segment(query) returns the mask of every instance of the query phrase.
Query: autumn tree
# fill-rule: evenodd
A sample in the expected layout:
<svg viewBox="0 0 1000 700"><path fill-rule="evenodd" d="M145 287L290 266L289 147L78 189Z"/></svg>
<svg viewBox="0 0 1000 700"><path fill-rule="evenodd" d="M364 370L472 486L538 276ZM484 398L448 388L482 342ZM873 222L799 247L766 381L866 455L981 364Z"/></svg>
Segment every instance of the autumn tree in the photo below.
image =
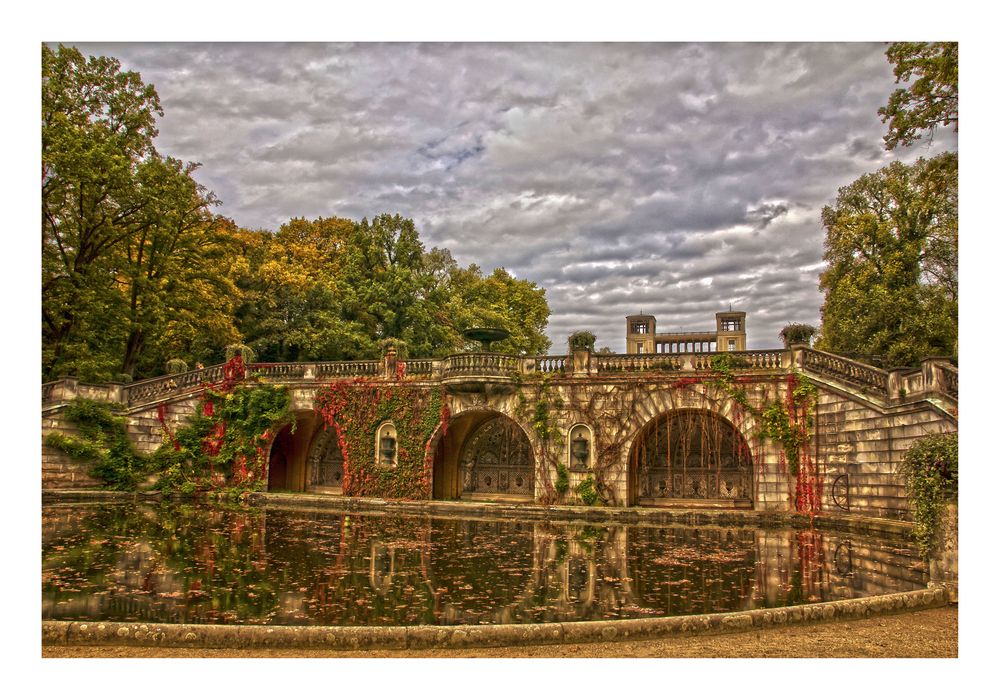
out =
<svg viewBox="0 0 1000 700"><path fill-rule="evenodd" d="M840 190L835 205L823 209L822 220L827 230L824 257L829 266L820 279L820 288L826 292L818 347L831 351L884 356L890 365L911 365L930 355L954 355L957 344L957 251L957 156L950 152L931 159L920 159L911 166L897 161L875 173L867 174Z"/></svg>
<svg viewBox="0 0 1000 700"><path fill-rule="evenodd" d="M451 297L447 309L447 320L457 331L472 327L499 327L509 331L510 337L492 344L492 351L516 354L545 354L551 343L544 333L550 312L545 296L545 291L529 280L519 280L503 268L498 268L486 277L477 265L471 265L467 268L455 268L451 275ZM476 342L462 341L462 349L470 350L478 349Z"/></svg>
<svg viewBox="0 0 1000 700"><path fill-rule="evenodd" d="M953 42L897 42L890 45L886 53L888 60L893 66L896 83L910 83L896 90L890 95L887 105L879 110L883 123L888 122L888 132L883 138L888 151L900 146L909 146L926 133L932 137L936 128L951 126L958 132L958 44Z"/></svg>
<svg viewBox="0 0 1000 700"><path fill-rule="evenodd" d="M353 233L355 223L347 219L330 217L311 220L296 218L281 226L277 232L240 230L233 236L240 249L234 271L234 280L241 290L240 302L236 312L237 323L247 343L253 347L260 361L303 361L351 359L373 352L371 339L364 325L356 319L355 296L347 290L343 274L347 241Z"/></svg>

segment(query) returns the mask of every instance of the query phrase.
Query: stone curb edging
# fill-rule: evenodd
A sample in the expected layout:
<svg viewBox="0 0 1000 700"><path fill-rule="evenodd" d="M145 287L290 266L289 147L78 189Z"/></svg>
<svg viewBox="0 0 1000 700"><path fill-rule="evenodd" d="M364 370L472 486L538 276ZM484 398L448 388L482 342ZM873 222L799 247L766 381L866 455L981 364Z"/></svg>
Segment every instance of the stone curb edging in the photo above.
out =
<svg viewBox="0 0 1000 700"><path fill-rule="evenodd" d="M893 537L906 537L912 532L911 522L825 512L811 518L802 514L778 511L649 508L635 507L593 507L573 505L547 506L532 503L516 504L469 501L410 501L300 493L281 493L259 492L251 494L249 504L285 508L314 508L362 515L387 513L418 516L505 519L540 521L584 521L589 523L660 526L664 525L697 526L716 525L726 527L816 527L854 533ZM122 492L76 489L52 489L42 491L42 503L94 501L155 501L166 500L159 492Z"/></svg>
<svg viewBox="0 0 1000 700"><path fill-rule="evenodd" d="M333 650L463 648L619 641L743 631L793 624L859 619L877 615L907 612L948 605L948 591L942 586L924 590L798 606L726 613L626 620L528 624L386 627L281 626L172 624L42 621L42 644L57 646L124 646L178 648L282 649L329 649Z"/></svg>

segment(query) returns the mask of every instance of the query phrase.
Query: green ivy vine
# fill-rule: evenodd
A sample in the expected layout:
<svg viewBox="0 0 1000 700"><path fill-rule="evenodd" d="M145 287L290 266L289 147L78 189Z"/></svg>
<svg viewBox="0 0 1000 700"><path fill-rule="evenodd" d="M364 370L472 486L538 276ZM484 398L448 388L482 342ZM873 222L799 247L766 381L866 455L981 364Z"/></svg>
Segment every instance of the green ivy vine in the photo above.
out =
<svg viewBox="0 0 1000 700"><path fill-rule="evenodd" d="M75 398L64 410L63 417L79 430L79 436L70 436L53 432L46 435L45 444L66 454L74 460L90 465L89 475L103 483L103 487L114 490L134 490L138 484L152 469L150 459L136 451L128 436L125 418L115 415L115 411L124 408L119 404L110 404L83 398Z"/></svg>
<svg viewBox="0 0 1000 700"><path fill-rule="evenodd" d="M433 457L428 448L438 426L447 431L449 415L442 392L412 382L390 383L374 380L359 379L339 381L319 391L315 400L315 410L322 416L327 427L335 430L344 461L343 491L347 495L407 499L426 499L431 497ZM394 465L384 465L375 458L375 437L378 426L390 420L396 428L397 458Z"/></svg>
<svg viewBox="0 0 1000 700"><path fill-rule="evenodd" d="M273 437L273 427L285 423L294 423L294 417L289 410L290 396L282 386L263 384L223 387L229 391L206 390L194 414L175 432L167 427L165 405L158 410L165 441L152 455L139 454L129 439L125 418L114 414L123 406L77 398L67 406L62 416L79 430L79 438L50 432L44 444L60 450L74 459L91 464L90 474L111 490L135 490L147 476L157 476L155 487L165 494L193 495L200 492L230 496L263 489L266 463L265 448Z"/></svg>
<svg viewBox="0 0 1000 700"><path fill-rule="evenodd" d="M950 433L925 437L915 442L906 452L901 467L901 473L905 476L910 500L913 507L914 535L922 555L927 556L933 547L938 534L941 513L946 503L958 499L958 433Z"/></svg>

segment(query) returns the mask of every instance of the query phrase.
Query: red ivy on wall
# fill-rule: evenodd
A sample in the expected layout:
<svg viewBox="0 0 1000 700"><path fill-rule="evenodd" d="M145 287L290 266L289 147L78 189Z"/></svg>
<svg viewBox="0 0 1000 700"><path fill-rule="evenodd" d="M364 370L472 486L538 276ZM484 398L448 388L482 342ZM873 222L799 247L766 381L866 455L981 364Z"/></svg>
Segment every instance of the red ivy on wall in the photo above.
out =
<svg viewBox="0 0 1000 700"><path fill-rule="evenodd" d="M444 401L442 390L403 380L405 365L400 362L397 366L397 381L393 382L363 378L338 381L317 392L314 405L326 428L335 430L343 461L343 490L346 495L418 500L431 498L433 462L432 441L446 432L450 414ZM375 436L379 425L388 420L393 422L397 436L397 461L392 467L379 463L376 453Z"/></svg>

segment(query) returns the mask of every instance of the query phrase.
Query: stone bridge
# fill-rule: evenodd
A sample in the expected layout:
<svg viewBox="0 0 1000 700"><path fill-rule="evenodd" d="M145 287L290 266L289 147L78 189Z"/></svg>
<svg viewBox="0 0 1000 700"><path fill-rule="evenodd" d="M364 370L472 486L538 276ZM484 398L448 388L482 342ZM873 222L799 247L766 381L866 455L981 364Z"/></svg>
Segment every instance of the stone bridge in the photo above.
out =
<svg viewBox="0 0 1000 700"><path fill-rule="evenodd" d="M267 488L339 494L343 477L342 457L332 429L326 429L313 408L317 390L341 379L366 378L391 385L400 381L442 393L451 415L446 432L439 426L427 441L428 458L433 460L432 497L513 502L539 500L558 476L558 463L569 468L569 501L577 498L574 488L599 468L607 497L617 504L677 507L727 507L784 510L794 509L794 485L781 446L760 435L759 412L745 409L782 399L789 390L789 377L799 372L817 388L810 439L804 450L817 476L822 510L880 517L907 517L906 491L896 469L912 441L929 434L957 431L958 371L947 359L929 358L920 367L887 371L802 345L786 349L726 353L733 358L735 383L747 396L742 405L712 372L712 353L600 355L578 350L567 356L513 356L489 353L464 353L440 359L414 359L401 363L391 353L381 360L258 364L248 367L260 380L288 387L298 429L279 426L269 448ZM222 380L223 366L131 383L92 385L65 378L42 386L42 433L74 431L62 417L65 404L77 396L120 404L135 445L152 453L163 442L162 418L175 426L194 413L206 384ZM43 445L42 488L96 487L83 466ZM559 455L543 444L524 405L547 392ZM395 436L388 416L389 433L372 435L372 449L377 451L380 438Z"/></svg>

